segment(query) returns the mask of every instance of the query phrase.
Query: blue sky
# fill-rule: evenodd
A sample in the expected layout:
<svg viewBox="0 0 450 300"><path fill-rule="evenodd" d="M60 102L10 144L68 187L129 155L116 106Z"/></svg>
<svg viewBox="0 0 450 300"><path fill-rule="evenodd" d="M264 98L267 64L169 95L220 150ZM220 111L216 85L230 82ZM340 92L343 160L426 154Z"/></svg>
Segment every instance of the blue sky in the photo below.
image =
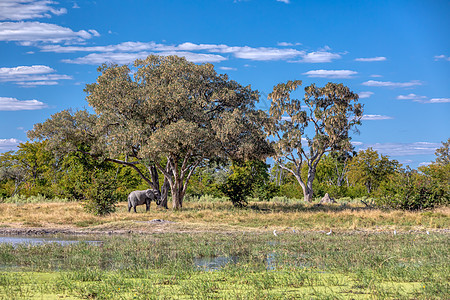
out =
<svg viewBox="0 0 450 300"><path fill-rule="evenodd" d="M84 84L93 83L98 75L96 69L103 62L126 64L150 54L170 55L175 54L197 63L212 62L218 71L245 85L249 84L261 92L260 108L268 109L270 105L266 98L275 84L292 79L303 80L303 87L313 83L321 86L331 81L345 84L360 95L360 102L365 105L365 114L359 135L352 135L356 149L372 148L414 168L433 161L435 149L450 136L450 1L374 1L238 0L198 1L166 0L51 1L47 0L0 0L0 152L16 149L17 144L27 140L26 133L35 123L44 121L53 114L67 108L77 109L86 107Z"/></svg>

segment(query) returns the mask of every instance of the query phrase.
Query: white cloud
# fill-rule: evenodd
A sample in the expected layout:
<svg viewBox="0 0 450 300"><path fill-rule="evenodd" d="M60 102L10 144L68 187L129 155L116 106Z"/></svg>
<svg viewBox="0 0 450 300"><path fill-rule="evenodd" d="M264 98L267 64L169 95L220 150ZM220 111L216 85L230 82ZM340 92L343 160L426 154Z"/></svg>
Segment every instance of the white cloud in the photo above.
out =
<svg viewBox="0 0 450 300"><path fill-rule="evenodd" d="M370 75L370 77L377 78L384 77L382 75L374 74L372 75Z"/></svg>
<svg viewBox="0 0 450 300"><path fill-rule="evenodd" d="M222 70L229 71L227 70L234 71L238 69L232 67L228 67L222 66L224 67L220 67L218 68Z"/></svg>
<svg viewBox="0 0 450 300"><path fill-rule="evenodd" d="M88 64L99 65L103 63L108 63L127 64L137 59L142 59L146 57L152 53L146 52L140 52L136 53L92 53L86 56L73 59L66 59L62 60L63 62L77 64Z"/></svg>
<svg viewBox="0 0 450 300"><path fill-rule="evenodd" d="M359 98L363 99L361 98L368 98L375 93L368 91L364 91L366 92L362 92L358 93L359 97Z"/></svg>
<svg viewBox="0 0 450 300"><path fill-rule="evenodd" d="M9 111L30 110L37 110L42 109L47 107L48 106L44 103L34 99L32 100L19 100L15 98L4 97L0 97L0 111Z"/></svg>
<svg viewBox="0 0 450 300"><path fill-rule="evenodd" d="M400 95L396 97L397 99L402 100L411 100L419 102L424 100L428 97L424 96L421 96L411 93L407 95Z"/></svg>
<svg viewBox="0 0 450 300"><path fill-rule="evenodd" d="M379 115L373 115L369 114L367 115L363 115L362 120L386 120L393 119L393 118L389 116Z"/></svg>
<svg viewBox="0 0 450 300"><path fill-rule="evenodd" d="M260 47L238 46L230 46L222 44L196 44L187 42L177 45L172 45L158 44L154 42L142 43L144 42L125 42L117 45L97 46L88 47L80 46L42 45L40 47L43 52L67 53L82 52L102 52L106 53L113 52L126 52L133 53L150 51L155 54L168 55L168 53L182 56L191 57L193 62L195 60L201 61L216 62L228 59L219 54L230 54L237 58L258 61L292 60L300 58L300 60L289 62L308 62L312 63L323 62L330 62L334 59L341 58L340 54L332 53L328 51L328 47L315 52L307 53L305 51L289 48ZM88 60L84 58L76 59L69 61L81 63ZM216 53L217 55L201 53L196 52ZM130 54L130 56L136 56L136 54ZM287 43L282 45L288 45Z"/></svg>
<svg viewBox="0 0 450 300"><path fill-rule="evenodd" d="M20 22L6 22L0 23L0 41L14 41L19 42L24 45L30 45L36 42L49 42L53 43L66 42L81 42L94 36L99 36L98 32L94 30L85 31L84 29L77 32L72 31L70 28L63 27L53 24L34 22Z"/></svg>
<svg viewBox="0 0 450 300"><path fill-rule="evenodd" d="M398 82L382 81L378 81L370 80L365 82L364 82L361 84L366 86L383 87L402 88L417 86L420 85L422 85L422 82L415 80L408 82Z"/></svg>
<svg viewBox="0 0 450 300"><path fill-rule="evenodd" d="M189 61L190 61L194 63L215 63L220 62L226 60L226 58L220 55L212 54L197 53L184 51L166 51L162 52L157 53L164 56L175 55L182 57L184 57Z"/></svg>
<svg viewBox="0 0 450 300"><path fill-rule="evenodd" d="M321 50L317 51L308 53L304 55L303 56L302 60L296 62L311 63L325 63L332 62L332 60L341 58L341 55L336 53L332 53L327 51Z"/></svg>
<svg viewBox="0 0 450 300"><path fill-rule="evenodd" d="M0 20L21 20L39 18L50 18L52 14L57 15L61 15L67 13L67 10L64 8L57 9L50 6L57 3L49 0L2 0L0 3Z"/></svg>
<svg viewBox="0 0 450 300"><path fill-rule="evenodd" d="M100 35L96 30L90 29L87 31L93 35L93 36L97 37L101 36Z"/></svg>
<svg viewBox="0 0 450 300"><path fill-rule="evenodd" d="M436 149L442 146L442 143L419 142L412 143L386 143L364 144L360 146L363 146L358 148L362 150L369 148L369 147L385 155L394 156L424 155L431 155L435 153Z"/></svg>
<svg viewBox="0 0 450 300"><path fill-rule="evenodd" d="M433 98L428 101L425 103L450 103L450 98Z"/></svg>
<svg viewBox="0 0 450 300"><path fill-rule="evenodd" d="M303 75L307 75L309 77L330 78L352 78L352 75L356 75L358 73L357 72L349 70L312 70L305 73L303 73Z"/></svg>
<svg viewBox="0 0 450 300"><path fill-rule="evenodd" d="M286 49L270 48L262 47L256 48L245 46L243 47L230 47L222 49L221 53L231 53L237 58L261 61L284 60L294 58L303 55L305 51L301 51L294 49Z"/></svg>
<svg viewBox="0 0 450 300"><path fill-rule="evenodd" d="M87 47L83 46L72 46L50 45L44 45L40 47L43 52L65 53L84 52L137 52L149 50L167 50L168 47L164 48L164 45L154 43L154 42L145 43L139 42L126 42L115 45L99 46L91 46Z"/></svg>
<svg viewBox="0 0 450 300"><path fill-rule="evenodd" d="M354 146L360 146L364 144L361 142L355 141L351 141L351 144Z"/></svg>
<svg viewBox="0 0 450 300"><path fill-rule="evenodd" d="M442 60L450 61L450 57L449 57L445 55L436 55L438 56L434 56L434 59L435 61Z"/></svg>
<svg viewBox="0 0 450 300"><path fill-rule="evenodd" d="M56 71L50 67L43 65L35 65L31 66L21 66L10 68L0 68L0 82L13 82L16 84L24 86L51 85L58 84L58 80L65 80L72 79L72 77L67 75L59 74L52 74Z"/></svg>
<svg viewBox="0 0 450 300"><path fill-rule="evenodd" d="M397 96L397 99L402 100L412 100L416 102L425 103L450 103L450 98L434 98L427 100L427 97L425 96L421 96L411 93L407 95L401 95Z"/></svg>
<svg viewBox="0 0 450 300"><path fill-rule="evenodd" d="M136 53L92 53L86 56L74 59L69 59L63 60L63 62L77 64L89 64L98 65L104 63L108 63L127 64L137 59L141 59L145 58L149 55L155 53L147 52L138 52ZM195 53L191 52L173 51L171 52L167 51L156 53L162 55L176 55L184 57L188 60L195 63L214 62L220 62L227 59L221 55L209 54Z"/></svg>
<svg viewBox="0 0 450 300"><path fill-rule="evenodd" d="M384 61L388 59L385 57L373 57L371 58L356 58L355 61L366 62L373 62Z"/></svg>
<svg viewBox="0 0 450 300"><path fill-rule="evenodd" d="M431 162L422 162L418 164L420 165L418 166L427 166L433 163Z"/></svg>
<svg viewBox="0 0 450 300"><path fill-rule="evenodd" d="M12 150L18 150L17 147L20 143L23 143L23 141L13 138L9 138L11 139L0 139L0 152L4 152Z"/></svg>
<svg viewBox="0 0 450 300"><path fill-rule="evenodd" d="M290 3L290 0L275 0L278 2L282 2L288 4Z"/></svg>
<svg viewBox="0 0 450 300"><path fill-rule="evenodd" d="M235 57L245 59L261 61L274 60L279 60L288 59L303 55L306 52L293 49L282 49L267 47L234 46L230 46L222 44L218 45L214 44L197 44L186 42L176 46L172 46L157 44L153 50L158 51L205 51L213 53L226 53L233 54Z"/></svg>
<svg viewBox="0 0 450 300"><path fill-rule="evenodd" d="M302 45L302 43L298 43L297 41L297 43L283 42L279 42L278 41L277 46L287 47L292 46L297 46Z"/></svg>
<svg viewBox="0 0 450 300"><path fill-rule="evenodd" d="M23 87L28 87L45 86L56 85L60 84L56 81L48 80L43 80L39 81L27 81L29 82L19 81L15 83Z"/></svg>
<svg viewBox="0 0 450 300"><path fill-rule="evenodd" d="M72 7L73 9L77 9L81 7L75 2L74 3Z"/></svg>
<svg viewBox="0 0 450 300"><path fill-rule="evenodd" d="M24 75L28 75L45 74L54 72L55 70L50 67L43 65L35 65L31 66L21 66L10 68L0 68L0 79L8 77L12 77Z"/></svg>

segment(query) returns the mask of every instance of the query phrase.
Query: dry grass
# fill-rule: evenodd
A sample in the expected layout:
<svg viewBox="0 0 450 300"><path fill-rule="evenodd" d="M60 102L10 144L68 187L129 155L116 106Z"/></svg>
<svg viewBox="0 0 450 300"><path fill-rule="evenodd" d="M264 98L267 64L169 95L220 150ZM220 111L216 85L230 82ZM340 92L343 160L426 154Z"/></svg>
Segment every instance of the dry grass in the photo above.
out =
<svg viewBox="0 0 450 300"><path fill-rule="evenodd" d="M307 231L327 230L332 227L334 231L351 231L355 230L384 231L395 229L399 231L449 229L449 222L450 208L446 207L423 212L413 212L394 210L371 209L353 204L344 206L338 205L319 206L299 204L289 204L266 202L254 202L244 209L234 209L231 204L222 202L215 203L187 202L182 211L177 211L158 209L152 204L150 212L145 213L145 206L138 207L138 214L128 213L126 203L120 203L115 213L105 217L99 217L86 213L80 203L69 202L67 203L56 203L0 204L0 227L11 227L18 228L31 227L54 228L70 228L92 230L120 230L164 232L169 231L226 231L259 230L264 231L276 229L281 232L294 230ZM159 219L171 221L176 223L155 224L147 222L154 219Z"/></svg>

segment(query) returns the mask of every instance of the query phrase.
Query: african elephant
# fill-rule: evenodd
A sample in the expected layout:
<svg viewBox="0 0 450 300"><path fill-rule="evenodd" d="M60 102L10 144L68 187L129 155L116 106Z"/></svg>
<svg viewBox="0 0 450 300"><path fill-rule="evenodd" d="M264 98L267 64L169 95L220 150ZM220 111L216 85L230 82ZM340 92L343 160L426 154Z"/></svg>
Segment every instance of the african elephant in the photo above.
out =
<svg viewBox="0 0 450 300"><path fill-rule="evenodd" d="M135 214L136 212L136 206L146 204L146 211L149 211L150 207L150 201L155 200L158 206L161 200L161 196L158 190L154 189L146 189L148 190L140 191L135 191L131 192L128 196L128 211L130 212L131 208L133 207Z"/></svg>

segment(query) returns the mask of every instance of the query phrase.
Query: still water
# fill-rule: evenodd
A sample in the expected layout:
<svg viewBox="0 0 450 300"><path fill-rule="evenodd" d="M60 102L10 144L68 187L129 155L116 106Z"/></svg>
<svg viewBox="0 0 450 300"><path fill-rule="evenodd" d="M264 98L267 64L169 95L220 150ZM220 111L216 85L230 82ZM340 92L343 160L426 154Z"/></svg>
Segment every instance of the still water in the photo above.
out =
<svg viewBox="0 0 450 300"><path fill-rule="evenodd" d="M17 236L0 236L0 244L9 244L13 246L23 245L27 245L34 246L47 244L54 243L65 246L68 245L83 242L96 245L100 245L102 243L101 241L77 239L77 237L39 237Z"/></svg>

